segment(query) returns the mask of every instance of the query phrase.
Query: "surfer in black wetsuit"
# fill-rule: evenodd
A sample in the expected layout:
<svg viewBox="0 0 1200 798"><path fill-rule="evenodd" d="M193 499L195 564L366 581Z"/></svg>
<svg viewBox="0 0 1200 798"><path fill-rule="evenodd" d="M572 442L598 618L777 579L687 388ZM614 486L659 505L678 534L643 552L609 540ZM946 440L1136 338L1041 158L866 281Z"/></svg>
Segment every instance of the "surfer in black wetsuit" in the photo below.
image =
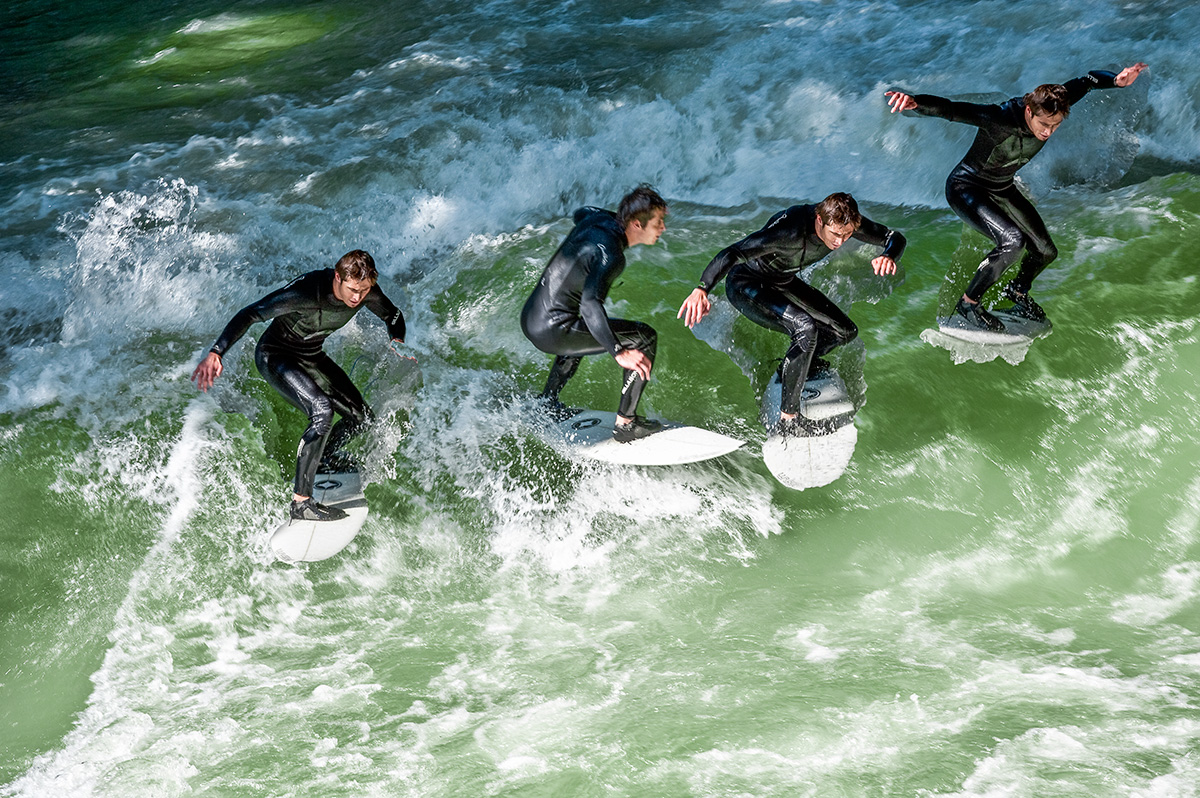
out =
<svg viewBox="0 0 1200 798"><path fill-rule="evenodd" d="M191 376L199 389L206 392L223 371L222 357L255 323L273 319L255 349L255 363L266 381L289 402L306 413L310 422L299 443L291 518L322 521L344 518L347 513L335 507L327 507L312 499L313 482L327 448L332 456L371 419L371 411L350 378L322 349L329 335L346 325L364 306L385 322L393 346L404 341L406 329L403 315L377 285L377 271L373 258L363 250L354 250L341 257L334 268L310 272L237 312ZM331 422L336 411L341 417L336 425Z"/></svg>
<svg viewBox="0 0 1200 798"><path fill-rule="evenodd" d="M636 415L639 399L652 370L657 340L656 332L649 324L608 317L603 304L613 283L625 268L624 248L641 244L654 245L665 229L666 202L649 185L643 184L622 198L617 213L594 207L581 208L574 213L575 227L553 255L523 309L520 322L525 335L539 350L556 356L541 398L553 416L565 412L557 396L578 367L583 356L608 352L625 371L614 434L614 439L625 443L659 430L662 424Z"/></svg>
<svg viewBox="0 0 1200 798"><path fill-rule="evenodd" d="M946 179L946 194L950 207L970 226L993 240L996 245L983 259L950 318L958 324L998 332L1005 330L1001 322L978 304L983 295L1025 251L1016 277L1005 286L1001 296L1014 302L1013 313L1035 321L1045 320L1045 312L1029 295L1032 281L1058 253L1035 207L1014 184L1015 172L1031 160L1067 117L1071 107L1093 89L1130 86L1148 65L1139 62L1117 73L1096 70L1062 84L1043 84L1032 92L997 105L953 101L933 95L911 95L897 91L884 92L892 112L910 111L976 126L980 129L967 153Z"/></svg>
<svg viewBox="0 0 1200 798"><path fill-rule="evenodd" d="M690 329L711 310L710 292L725 277L726 295L733 306L756 324L788 335L791 342L780 368L782 388L780 433L818 433L830 431L799 415L804 381L829 367L822 356L857 337L857 326L836 304L797 275L801 270L825 257L852 237L884 249L871 263L876 274L894 274L906 244L904 236L862 216L854 199L847 193L833 193L816 205L795 205L773 216L763 228L719 252L707 266L696 289L685 300L678 314Z"/></svg>

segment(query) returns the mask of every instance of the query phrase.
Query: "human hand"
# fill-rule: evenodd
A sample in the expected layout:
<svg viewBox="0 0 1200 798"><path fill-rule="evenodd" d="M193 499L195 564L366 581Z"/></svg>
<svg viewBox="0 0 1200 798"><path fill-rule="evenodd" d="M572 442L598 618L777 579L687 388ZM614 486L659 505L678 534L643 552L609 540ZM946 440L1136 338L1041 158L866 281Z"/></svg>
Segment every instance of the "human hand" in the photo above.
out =
<svg viewBox="0 0 1200 798"><path fill-rule="evenodd" d="M399 347L404 343L403 339L393 338L389 343L389 348L393 353L402 358L417 362L417 359L413 356L402 352Z"/></svg>
<svg viewBox="0 0 1200 798"><path fill-rule="evenodd" d="M918 105L911 95L896 91L889 91L884 93L888 100L888 104L891 109L891 113L901 112L916 109Z"/></svg>
<svg viewBox="0 0 1200 798"><path fill-rule="evenodd" d="M1144 70L1148 68L1147 63L1139 62L1124 69L1118 74L1114 80L1114 84L1118 87L1126 87L1132 84L1140 74Z"/></svg>
<svg viewBox="0 0 1200 798"><path fill-rule="evenodd" d="M643 380L649 380L652 366L652 360L639 350L623 350L615 355L615 359L622 368L636 372Z"/></svg>
<svg viewBox="0 0 1200 798"><path fill-rule="evenodd" d="M210 351L201 361L193 372L191 379L202 392L206 392L214 383L223 371L223 364L220 355Z"/></svg>
<svg viewBox="0 0 1200 798"><path fill-rule="evenodd" d="M681 307L677 317L684 319L686 326L691 328L705 317L711 309L711 303L705 290L698 287L692 291Z"/></svg>

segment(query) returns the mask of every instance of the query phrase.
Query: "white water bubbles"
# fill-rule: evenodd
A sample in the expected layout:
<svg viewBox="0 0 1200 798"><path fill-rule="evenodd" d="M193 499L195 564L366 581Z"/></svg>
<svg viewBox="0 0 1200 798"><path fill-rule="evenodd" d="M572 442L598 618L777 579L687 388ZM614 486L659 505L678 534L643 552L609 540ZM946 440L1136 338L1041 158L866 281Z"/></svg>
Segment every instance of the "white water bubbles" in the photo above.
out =
<svg viewBox="0 0 1200 798"><path fill-rule="evenodd" d="M62 342L67 345L104 338L119 344L151 330L180 330L187 318L179 309L196 306L210 289L208 270L214 269L217 262L232 255L235 245L233 238L194 223L200 190L181 179L159 181L146 191L122 191L102 196L86 215L66 216L59 229L75 241L75 262L52 267L53 277L66 279L71 300L64 318Z"/></svg>
<svg viewBox="0 0 1200 798"><path fill-rule="evenodd" d="M681 556L694 563L696 558L753 557L741 534L764 536L780 531L780 513L770 505L770 483L734 458L728 463L708 463L676 468L638 468L572 460L570 453L555 451L537 431L543 423L532 401L512 396L505 375L447 367L428 388L416 411L418 418L407 456L420 465L423 483L434 493L447 489L479 515L478 523L488 530L490 550L499 557L503 567L564 574L580 569L632 568L629 578L644 579L647 560L660 563ZM448 398L444 389L454 390L453 406L443 404Z"/></svg>
<svg viewBox="0 0 1200 798"><path fill-rule="evenodd" d="M144 191L123 191L100 196L89 213L64 216L59 229L74 245L74 252L56 247L39 265L40 277L58 287L55 296L38 312L59 317L57 336L32 341L9 352L13 367L6 380L7 393L0 409L19 409L53 404L100 403L118 411L127 403L111 401L113 397L130 394L143 398L164 384L174 384L193 354L187 335L189 320L212 294L218 262L230 257L235 245L230 237L195 224L199 191L181 180L155 182Z"/></svg>

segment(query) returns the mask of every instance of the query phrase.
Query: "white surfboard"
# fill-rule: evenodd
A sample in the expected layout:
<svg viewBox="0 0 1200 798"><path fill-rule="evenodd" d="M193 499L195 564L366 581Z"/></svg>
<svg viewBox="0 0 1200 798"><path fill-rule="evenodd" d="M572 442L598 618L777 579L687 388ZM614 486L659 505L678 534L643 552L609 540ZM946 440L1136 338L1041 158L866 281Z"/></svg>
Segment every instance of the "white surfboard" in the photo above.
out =
<svg viewBox="0 0 1200 798"><path fill-rule="evenodd" d="M314 497L319 503L342 509L348 514L346 518L334 521L318 521L286 520L271 537L271 547L278 558L286 562L317 561L327 559L341 552L354 539L366 520L368 513L361 474L355 472L318 474L314 484Z"/></svg>
<svg viewBox="0 0 1200 798"><path fill-rule="evenodd" d="M702 461L730 453L742 446L742 441L710 430L663 420L664 429L646 437L627 443L616 442L611 433L616 419L616 413L591 410L579 410L576 414L554 424L551 429L558 440L566 443L571 452L583 457L604 462L630 465L653 466L676 465Z"/></svg>
<svg viewBox="0 0 1200 798"><path fill-rule="evenodd" d="M933 345L946 349L954 354L956 363L971 361L984 363L999 357L1014 365L1021 363L1035 339L1049 335L1053 328L1048 319L1040 322L1030 320L1004 309L990 311L1005 327L1004 332L993 332L963 325L953 317L939 318L938 330L928 329L921 333L921 339Z"/></svg>
<svg viewBox="0 0 1200 798"><path fill-rule="evenodd" d="M831 370L823 378L806 381L802 395L801 415L814 421L831 420L836 426L830 433L810 435L796 434L781 436L775 432L779 423L782 385L777 374L763 395L761 420L768 430L768 437L762 447L764 463L781 484L799 490L826 485L841 477L851 460L857 441L857 430L851 419L845 421L856 409L839 374Z"/></svg>

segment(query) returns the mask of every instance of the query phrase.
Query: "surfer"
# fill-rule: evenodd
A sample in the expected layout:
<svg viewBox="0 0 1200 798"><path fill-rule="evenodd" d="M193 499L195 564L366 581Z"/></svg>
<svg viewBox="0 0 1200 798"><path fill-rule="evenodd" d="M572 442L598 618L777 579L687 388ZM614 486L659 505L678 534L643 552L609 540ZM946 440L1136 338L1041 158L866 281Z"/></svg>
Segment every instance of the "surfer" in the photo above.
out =
<svg viewBox="0 0 1200 798"><path fill-rule="evenodd" d="M191 375L199 390L207 391L223 371L222 357L255 323L274 319L259 341L255 351L256 366L269 385L308 416L309 425L300 439L290 517L299 520L326 521L347 517L343 510L317 503L312 497L314 480L327 448L331 459L351 437L361 431L373 415L362 396L345 372L323 351L324 341L365 307L385 322L393 351L404 341L406 329L403 315L378 286L376 265L370 253L356 249L342 256L333 268L310 272L237 312ZM335 412L341 416L336 425L331 424Z"/></svg>
<svg viewBox="0 0 1200 798"><path fill-rule="evenodd" d="M1012 313L1033 321L1045 321L1045 312L1029 295L1034 278L1057 256L1057 249L1034 206L1014 183L1015 172L1031 160L1066 118L1072 107L1091 90L1130 86L1148 65L1139 62L1116 73L1097 70L1063 84L1043 84L1029 93L997 105L953 101L938 96L889 91L884 93L892 113L910 111L979 127L972 146L946 180L947 203L966 224L993 240L996 246L985 256L950 316L957 325L1003 333L1004 325L979 304L984 294L1024 252L1017 275L1003 288L1001 296L1013 302Z"/></svg>
<svg viewBox="0 0 1200 798"><path fill-rule="evenodd" d="M520 314L523 333L540 350L555 356L545 388L539 397L553 416L566 411L557 397L585 356L608 352L625 371L613 437L622 444L648 435L662 428L660 422L636 415L639 399L651 373L657 345L657 332L647 323L608 317L603 304L614 281L625 269L624 248L642 244L653 245L665 230L666 202L650 185L641 184L622 199L616 213L595 207L583 207L574 212L575 226L552 257Z"/></svg>
<svg viewBox="0 0 1200 798"><path fill-rule="evenodd" d="M720 251L705 268L698 287L686 298L677 315L690 329L711 311L710 292L725 277L728 301L747 318L763 327L788 335L791 341L780 368L782 387L780 433L827 431L800 415L803 383L830 367L823 356L857 337L857 326L834 302L799 277L799 271L825 257L852 238L884 248L871 264L878 275L893 275L906 244L905 236L862 216L852 195L835 192L816 204L793 206L773 216L763 228Z"/></svg>

